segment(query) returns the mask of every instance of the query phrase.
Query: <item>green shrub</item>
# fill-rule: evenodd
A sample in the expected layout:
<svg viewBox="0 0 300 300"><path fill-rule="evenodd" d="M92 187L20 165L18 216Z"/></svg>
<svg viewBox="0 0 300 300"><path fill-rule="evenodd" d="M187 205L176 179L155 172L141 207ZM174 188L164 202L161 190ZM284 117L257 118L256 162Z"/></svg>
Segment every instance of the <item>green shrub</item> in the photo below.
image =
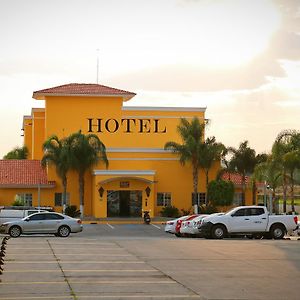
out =
<svg viewBox="0 0 300 300"><path fill-rule="evenodd" d="M213 204L213 206L228 206L232 204L234 196L234 186L232 182L228 181L218 180L214 180L209 183L208 188L208 198L209 202Z"/></svg>
<svg viewBox="0 0 300 300"><path fill-rule="evenodd" d="M204 204L200 206L200 213L203 214L210 214L218 212L217 208L211 204L206 205Z"/></svg>
<svg viewBox="0 0 300 300"><path fill-rule="evenodd" d="M180 214L178 208L177 208L173 206L167 206L163 208L160 213L162 215L160 216L167 217L178 217Z"/></svg>
<svg viewBox="0 0 300 300"><path fill-rule="evenodd" d="M183 216L190 215L191 213L191 209L189 210L181 209L182 215Z"/></svg>
<svg viewBox="0 0 300 300"><path fill-rule="evenodd" d="M24 200L18 199L16 199L12 204L12 206L24 206L25 205Z"/></svg>
<svg viewBox="0 0 300 300"><path fill-rule="evenodd" d="M65 214L71 217L75 218L80 216L81 215L80 210L78 210L76 205L69 205L71 206L67 206L65 209Z"/></svg>

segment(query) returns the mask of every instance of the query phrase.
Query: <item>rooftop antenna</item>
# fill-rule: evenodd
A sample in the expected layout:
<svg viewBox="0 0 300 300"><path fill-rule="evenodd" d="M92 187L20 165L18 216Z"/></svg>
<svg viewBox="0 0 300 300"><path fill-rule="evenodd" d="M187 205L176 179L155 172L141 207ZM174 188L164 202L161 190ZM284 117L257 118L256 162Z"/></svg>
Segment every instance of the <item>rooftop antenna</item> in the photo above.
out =
<svg viewBox="0 0 300 300"><path fill-rule="evenodd" d="M96 76L97 80L96 81L98 85L99 73L99 49L96 49L97 53L97 72Z"/></svg>

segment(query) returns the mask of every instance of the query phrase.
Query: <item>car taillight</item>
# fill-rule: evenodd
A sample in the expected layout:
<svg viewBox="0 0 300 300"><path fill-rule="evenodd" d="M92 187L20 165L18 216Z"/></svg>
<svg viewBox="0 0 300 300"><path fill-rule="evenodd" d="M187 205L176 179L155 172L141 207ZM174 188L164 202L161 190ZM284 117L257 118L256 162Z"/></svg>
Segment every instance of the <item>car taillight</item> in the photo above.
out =
<svg viewBox="0 0 300 300"><path fill-rule="evenodd" d="M79 219L78 221L77 219L77 223L80 224L83 222Z"/></svg>
<svg viewBox="0 0 300 300"><path fill-rule="evenodd" d="M294 221L296 225L298 222L298 217L296 216L294 216Z"/></svg>

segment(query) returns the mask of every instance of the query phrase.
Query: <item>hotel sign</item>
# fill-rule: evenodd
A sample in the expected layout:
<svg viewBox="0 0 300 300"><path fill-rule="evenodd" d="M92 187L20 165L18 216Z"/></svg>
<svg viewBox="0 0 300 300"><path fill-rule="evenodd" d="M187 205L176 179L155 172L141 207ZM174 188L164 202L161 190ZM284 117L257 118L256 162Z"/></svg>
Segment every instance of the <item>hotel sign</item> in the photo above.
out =
<svg viewBox="0 0 300 300"><path fill-rule="evenodd" d="M158 133L162 134L167 132L167 128L162 124L160 119L145 119L147 118L136 119L126 118L119 120L112 118L108 119L94 118L87 118L88 132L93 133L102 133L106 132L111 133L121 132L126 133Z"/></svg>

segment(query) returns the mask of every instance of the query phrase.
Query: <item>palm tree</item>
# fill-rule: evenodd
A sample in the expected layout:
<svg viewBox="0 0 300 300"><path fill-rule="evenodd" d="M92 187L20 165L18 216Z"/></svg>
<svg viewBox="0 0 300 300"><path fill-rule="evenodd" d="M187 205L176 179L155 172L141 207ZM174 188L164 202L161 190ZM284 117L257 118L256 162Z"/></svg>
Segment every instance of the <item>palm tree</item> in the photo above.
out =
<svg viewBox="0 0 300 300"><path fill-rule="evenodd" d="M215 137L208 137L202 145L201 148L202 148L199 162L199 166L203 168L205 172L206 178L206 190L208 189L209 179L209 171L213 165L214 162L219 161L223 155L226 151L226 150L225 146L221 143L217 143ZM207 204L207 192L206 194L206 206Z"/></svg>
<svg viewBox="0 0 300 300"><path fill-rule="evenodd" d="M232 153L233 155L230 161L231 168L233 168L236 172L240 174L242 178L242 205L245 205L245 201L246 179L246 175L247 175L253 172L256 162L256 155L255 150L249 147L248 146L248 141L245 141L240 144L238 149L231 147L228 148L228 151Z"/></svg>
<svg viewBox="0 0 300 300"><path fill-rule="evenodd" d="M25 146L21 147L16 147L11 151L6 154L3 158L6 159L27 159L28 155L28 148Z"/></svg>
<svg viewBox="0 0 300 300"><path fill-rule="evenodd" d="M170 150L174 153L179 154L180 158L180 162L183 166L189 161L192 165L193 189L193 202L196 203L198 192L198 182L200 163L201 153L203 149L205 124L200 122L200 120L195 116L190 123L187 119L183 118L180 120L180 124L177 126L177 130L182 140L182 144L172 141L167 142L164 147L165 150Z"/></svg>
<svg viewBox="0 0 300 300"><path fill-rule="evenodd" d="M293 213L295 211L294 202L294 195L295 175L295 171L300 170L300 133L295 130L284 130L278 135L274 144L273 143L272 151L276 157L278 162L282 166L283 180L283 209L286 213L287 188L288 180L290 181L291 199L291 204Z"/></svg>
<svg viewBox="0 0 300 300"><path fill-rule="evenodd" d="M49 164L51 165L55 165L57 175L61 178L63 187L63 196L62 198L63 210L64 212L66 204L67 186L67 174L70 168L70 162L69 157L70 153L68 144L66 139L59 139L55 134L46 140L43 145L44 155L41 162L42 166L45 167Z"/></svg>
<svg viewBox="0 0 300 300"><path fill-rule="evenodd" d="M270 186L272 193L272 201L276 200L275 199L276 193L277 188L280 186L282 178L282 174L281 169L277 162L272 155L269 155L266 161L261 162L256 165L253 174L252 178L255 182L255 180L266 182Z"/></svg>
<svg viewBox="0 0 300 300"><path fill-rule="evenodd" d="M106 167L108 167L108 160L106 154L106 149L104 144L100 140L97 135L93 134L83 135L80 130L78 133L73 134L68 137L68 143L70 146L70 162L71 168L78 172L79 191L80 207L81 216L84 217L84 177L87 170L101 161L105 163Z"/></svg>
<svg viewBox="0 0 300 300"><path fill-rule="evenodd" d="M265 153L260 153L262 154L257 154L255 158L255 167L260 164L267 162L268 158L268 155ZM256 178L254 175L252 178L252 204L255 205L256 203L257 197L257 193Z"/></svg>

